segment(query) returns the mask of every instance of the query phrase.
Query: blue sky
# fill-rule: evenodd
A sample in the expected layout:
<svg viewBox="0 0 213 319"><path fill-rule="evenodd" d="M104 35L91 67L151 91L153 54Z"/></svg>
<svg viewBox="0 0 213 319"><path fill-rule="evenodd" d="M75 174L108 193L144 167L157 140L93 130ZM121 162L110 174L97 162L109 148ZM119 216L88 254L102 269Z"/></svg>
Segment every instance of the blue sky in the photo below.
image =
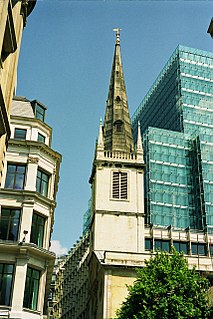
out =
<svg viewBox="0 0 213 319"><path fill-rule="evenodd" d="M87 204L90 197L90 186L88 182L91 171L95 142L98 132L100 116L104 117L115 39L112 29L118 27L122 28L121 37L121 49L130 111L132 115L178 44L209 51L213 51L213 41L207 33L208 26L213 15L213 1L102 1L38 0L35 9L29 17L27 26L24 30L18 70L18 82L17 95L25 96L29 99L37 99L48 107L46 121L53 129L53 148L61 153L63 157L63 161L61 165L59 189L57 200L53 238L60 241L59 246L70 249L82 232L83 215L87 208Z"/></svg>

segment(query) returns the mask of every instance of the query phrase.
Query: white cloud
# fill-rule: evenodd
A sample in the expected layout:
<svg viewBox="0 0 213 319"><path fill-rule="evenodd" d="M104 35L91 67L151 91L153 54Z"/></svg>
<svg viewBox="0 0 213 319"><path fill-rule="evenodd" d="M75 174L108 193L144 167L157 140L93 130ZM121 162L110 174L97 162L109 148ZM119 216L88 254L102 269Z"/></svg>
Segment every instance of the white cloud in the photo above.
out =
<svg viewBox="0 0 213 319"><path fill-rule="evenodd" d="M66 247L62 247L62 246L59 240L53 240L52 239L51 244L50 250L54 252L56 255L58 257L62 255L64 255L68 253L68 249Z"/></svg>

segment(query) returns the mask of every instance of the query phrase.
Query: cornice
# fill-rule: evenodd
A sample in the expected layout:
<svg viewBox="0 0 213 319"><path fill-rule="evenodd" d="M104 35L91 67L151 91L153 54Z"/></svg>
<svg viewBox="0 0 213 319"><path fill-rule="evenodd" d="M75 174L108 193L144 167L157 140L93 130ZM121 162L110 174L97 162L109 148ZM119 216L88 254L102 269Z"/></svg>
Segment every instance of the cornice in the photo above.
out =
<svg viewBox="0 0 213 319"><path fill-rule="evenodd" d="M55 257L55 253L53 252L38 246L32 243L12 242L13 241L0 240L0 248L1 252L2 252L6 251L9 255L10 251L14 254L15 252L16 254L16 258L28 258L33 255L37 255L39 257L43 259L44 257L50 261L53 261L54 263Z"/></svg>
<svg viewBox="0 0 213 319"><path fill-rule="evenodd" d="M91 175L89 179L89 183L92 184L93 182L94 177L98 168L107 168L105 167L112 168L134 168L138 170L139 171L144 171L146 166L146 164L141 162L134 161L123 161L120 159L108 159L110 160L104 159L95 159L93 162L92 170Z"/></svg>
<svg viewBox="0 0 213 319"><path fill-rule="evenodd" d="M16 148L23 147L30 150L33 148L33 149L37 149L42 152L48 155L54 159L58 162L61 162L62 158L62 155L52 149L47 145L46 144L35 141L26 140L22 141L22 140L11 139L10 141L9 139L9 146L18 147Z"/></svg>
<svg viewBox="0 0 213 319"><path fill-rule="evenodd" d="M49 207L54 209L56 206L56 201L48 198L35 191L23 190L18 190L1 188L0 191L0 197L4 196L7 197L15 199L21 197L21 202L24 204L30 204L32 205L37 202L40 202L44 204L49 206Z"/></svg>
<svg viewBox="0 0 213 319"><path fill-rule="evenodd" d="M36 127L42 126L40 127L46 127L44 128L52 132L52 128L46 123L36 118L30 117L26 117L14 115L10 115L11 124L14 125L17 123L20 124L29 124L31 127L33 122Z"/></svg>

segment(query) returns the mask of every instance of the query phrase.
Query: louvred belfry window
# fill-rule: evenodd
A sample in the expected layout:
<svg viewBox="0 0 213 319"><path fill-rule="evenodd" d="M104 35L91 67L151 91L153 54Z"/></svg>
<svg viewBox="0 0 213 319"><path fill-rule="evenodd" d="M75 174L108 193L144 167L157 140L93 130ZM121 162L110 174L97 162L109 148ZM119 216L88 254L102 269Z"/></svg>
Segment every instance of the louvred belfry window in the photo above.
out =
<svg viewBox="0 0 213 319"><path fill-rule="evenodd" d="M112 198L117 199L127 199L127 173L125 172L113 172L112 190Z"/></svg>

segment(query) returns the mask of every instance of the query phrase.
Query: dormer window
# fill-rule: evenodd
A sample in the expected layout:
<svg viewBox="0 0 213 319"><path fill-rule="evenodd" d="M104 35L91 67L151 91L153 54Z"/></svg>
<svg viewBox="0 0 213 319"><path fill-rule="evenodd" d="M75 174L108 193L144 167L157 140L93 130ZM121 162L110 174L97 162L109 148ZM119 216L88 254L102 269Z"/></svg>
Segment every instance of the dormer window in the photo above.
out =
<svg viewBox="0 0 213 319"><path fill-rule="evenodd" d="M42 121L43 123L45 118L46 107L36 100L31 102L34 109L35 118L36 118Z"/></svg>
<svg viewBox="0 0 213 319"><path fill-rule="evenodd" d="M117 96L116 98L116 102L119 103L121 100L120 96Z"/></svg>
<svg viewBox="0 0 213 319"><path fill-rule="evenodd" d="M115 132L121 133L123 130L123 122L121 120L117 120L114 124L115 130Z"/></svg>
<svg viewBox="0 0 213 319"><path fill-rule="evenodd" d="M35 117L41 120L42 121L44 121L45 115L45 111L43 107L42 107L38 104L36 104L35 113Z"/></svg>

